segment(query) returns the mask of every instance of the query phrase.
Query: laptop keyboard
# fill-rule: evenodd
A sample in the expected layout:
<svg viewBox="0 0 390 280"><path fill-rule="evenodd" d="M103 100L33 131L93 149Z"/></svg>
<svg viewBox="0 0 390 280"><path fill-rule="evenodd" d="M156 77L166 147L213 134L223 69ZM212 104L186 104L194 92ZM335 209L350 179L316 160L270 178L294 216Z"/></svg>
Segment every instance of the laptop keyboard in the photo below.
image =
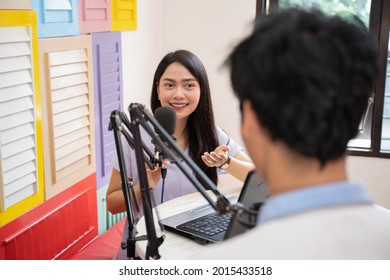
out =
<svg viewBox="0 0 390 280"><path fill-rule="evenodd" d="M200 233L204 234L208 236L212 236L222 232L226 231L231 219L231 213L222 213L224 214L211 213L211 214L204 216L182 224L177 227L179 229L186 230L187 232Z"/></svg>

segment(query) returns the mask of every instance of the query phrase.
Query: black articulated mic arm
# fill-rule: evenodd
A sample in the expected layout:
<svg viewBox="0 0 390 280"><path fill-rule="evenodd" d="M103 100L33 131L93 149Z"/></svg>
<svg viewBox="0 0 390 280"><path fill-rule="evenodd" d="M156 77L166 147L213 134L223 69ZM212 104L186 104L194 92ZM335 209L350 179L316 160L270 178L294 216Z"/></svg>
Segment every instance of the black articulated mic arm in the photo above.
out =
<svg viewBox="0 0 390 280"><path fill-rule="evenodd" d="M163 243L164 236L157 238L153 219L151 198L146 173L145 162L150 169L154 169L159 164L154 155L142 141L140 134L139 127L136 122L130 122L125 113L117 110L111 112L109 130L113 130L121 177L122 189L124 195L128 220L128 238L126 243L122 244L122 248L127 250L127 256L130 260L135 258L135 245L136 241L147 240L148 242L145 259L151 258L156 259L160 258L158 247ZM134 217L133 206L133 201L139 214L140 208L132 182L129 183L125 163L121 138L121 134L123 135L131 148L135 151L140 184L142 204L147 230L147 236L136 237L137 231L135 227L136 222ZM133 200L130 199L129 189L131 192Z"/></svg>
<svg viewBox="0 0 390 280"><path fill-rule="evenodd" d="M188 155L183 152L174 140L172 136L168 134L156 119L145 107L146 106L136 103L132 103L129 107L130 116L133 124L141 125L148 134L152 137L154 142L158 145L166 156L175 162L184 174L193 184L208 202L218 213L231 212L232 210L232 206L228 199L218 191L216 186L194 162ZM216 202L210 197L206 191L206 189L210 189L215 194L217 198ZM180 159L187 163L193 172L193 174L186 168ZM155 131L159 136L154 133Z"/></svg>
<svg viewBox="0 0 390 280"><path fill-rule="evenodd" d="M158 259L162 256L159 255L158 247L163 243L163 237L158 238L156 232L153 216L153 210L152 203L150 195L149 183L148 183L145 165L143 160L144 156L142 148L143 144L140 132L139 123L139 118L132 113L134 112L130 112L132 123L132 131L134 139L136 159L139 179L139 183L141 192L141 196L144 213L145 222L148 242L146 250L145 259L149 259L151 257L154 259Z"/></svg>
<svg viewBox="0 0 390 280"><path fill-rule="evenodd" d="M122 244L122 249L127 249L127 256L130 260L135 258L135 248L136 236L137 232L135 226L136 223L134 214L133 203L132 203L129 191L130 190L132 194L133 200L136 205L137 211L139 211L139 206L138 202L133 186L132 182L128 180L126 168L125 163L123 156L123 151L121 137L121 133L124 134L126 139L131 138L126 131L123 126L122 113L119 111L112 111L110 118L109 130L113 130L120 171L121 179L121 184L126 206L126 210L128 222L128 236L126 244ZM133 147L133 142L128 144Z"/></svg>
<svg viewBox="0 0 390 280"><path fill-rule="evenodd" d="M147 176L145 162L151 170L161 165L161 159L151 152L142 140L140 129L140 125L152 138L153 143L158 149L158 154L162 154L177 165L183 173L208 202L218 213L232 212L237 212L237 205L232 205L226 197L218 191L216 186L195 163L191 158L180 149L174 139L145 107L146 106L136 103L131 103L128 109L130 114L130 122L125 113L117 110L111 113L110 130L114 131L115 140L117 151L122 183L122 189L124 193L129 224L129 235L126 246L129 258L134 258L135 254L135 242L141 240L148 240L147 245L145 259L153 258L158 259L161 257L158 249L163 242L165 236L157 237L153 215L153 208ZM135 204L138 205L137 199L132 184L128 185L126 170L120 135L122 133L130 146L135 152L141 193L142 207L144 215L146 230L146 236L136 237L136 233L133 209L132 204L128 190L130 189ZM207 189L211 190L217 198L216 202L207 194ZM184 165L184 161L189 166L192 172Z"/></svg>

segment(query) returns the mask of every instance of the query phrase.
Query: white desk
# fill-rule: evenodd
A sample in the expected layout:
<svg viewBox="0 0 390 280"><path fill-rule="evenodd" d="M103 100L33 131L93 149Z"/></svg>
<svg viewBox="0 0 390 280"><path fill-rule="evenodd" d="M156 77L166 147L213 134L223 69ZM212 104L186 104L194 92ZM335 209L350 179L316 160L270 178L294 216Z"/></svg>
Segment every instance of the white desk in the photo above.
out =
<svg viewBox="0 0 390 280"><path fill-rule="evenodd" d="M202 245L188 238L166 231L165 232L165 239L162 244L158 249L162 259L168 260L171 259L185 259L196 253L197 253L204 249L206 245ZM160 217L162 219L207 203L204 197L199 192L183 196L171 200L157 206ZM220 190L226 197L238 196L240 191L241 187L234 187L228 188L226 187ZM142 258L144 258L146 249L147 241L136 241L136 253ZM145 220L141 218L136 227L138 231L138 235L136 236L146 235ZM159 225L157 223L157 218L154 214L155 225L157 234L158 237L162 235ZM208 193L212 198L215 197L209 190Z"/></svg>

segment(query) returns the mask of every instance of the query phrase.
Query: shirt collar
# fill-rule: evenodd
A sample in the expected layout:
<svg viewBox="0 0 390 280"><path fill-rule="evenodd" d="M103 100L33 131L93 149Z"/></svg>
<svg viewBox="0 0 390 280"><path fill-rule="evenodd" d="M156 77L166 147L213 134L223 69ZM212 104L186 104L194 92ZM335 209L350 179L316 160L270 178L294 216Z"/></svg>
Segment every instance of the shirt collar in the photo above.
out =
<svg viewBox="0 0 390 280"><path fill-rule="evenodd" d="M319 185L279 194L274 196L270 196L262 206L259 213L257 223L260 224L275 219L289 215L314 209L329 207L348 204L368 203L371 204L372 200L366 190L361 184L344 181L335 183Z"/></svg>

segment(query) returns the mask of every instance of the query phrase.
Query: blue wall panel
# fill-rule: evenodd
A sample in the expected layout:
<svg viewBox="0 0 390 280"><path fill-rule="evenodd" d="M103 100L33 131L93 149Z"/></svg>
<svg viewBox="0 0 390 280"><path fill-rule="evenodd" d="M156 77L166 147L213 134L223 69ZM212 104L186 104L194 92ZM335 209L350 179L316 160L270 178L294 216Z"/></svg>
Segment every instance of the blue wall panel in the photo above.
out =
<svg viewBox="0 0 390 280"><path fill-rule="evenodd" d="M38 15L38 37L40 38L55 37L77 35L79 34L78 9L78 0L34 0L33 3L33 9L37 11Z"/></svg>

